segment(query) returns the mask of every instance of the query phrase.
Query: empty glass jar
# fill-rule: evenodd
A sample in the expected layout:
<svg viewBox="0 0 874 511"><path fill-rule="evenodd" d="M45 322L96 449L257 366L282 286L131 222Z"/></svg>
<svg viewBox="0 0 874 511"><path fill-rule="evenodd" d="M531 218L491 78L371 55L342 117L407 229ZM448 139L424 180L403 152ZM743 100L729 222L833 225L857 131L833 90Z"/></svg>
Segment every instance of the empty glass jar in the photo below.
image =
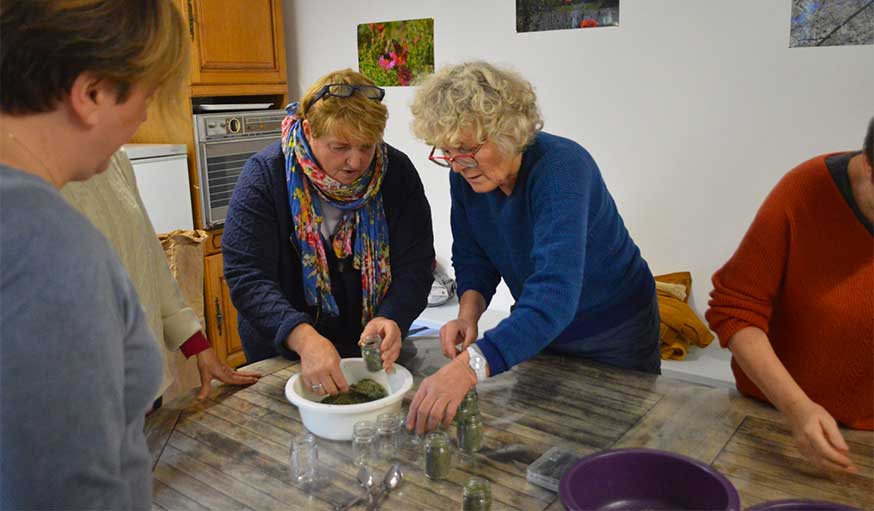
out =
<svg viewBox="0 0 874 511"><path fill-rule="evenodd" d="M437 431L429 434L425 438L423 450L424 456L424 470L427 477L434 480L441 480L447 477L451 467L451 451L448 437L446 433L441 431Z"/></svg>
<svg viewBox="0 0 874 511"><path fill-rule="evenodd" d="M290 449L290 469L292 480L298 484L307 485L314 483L316 481L318 473L318 449L314 435L310 433L306 433L294 439L293 439Z"/></svg>
<svg viewBox="0 0 874 511"><path fill-rule="evenodd" d="M400 416L392 413L383 413L378 416L377 421L377 431L379 442L380 457L385 460L389 460L397 457L402 445L403 441L402 420Z"/></svg>
<svg viewBox="0 0 874 511"><path fill-rule="evenodd" d="M377 441L377 431L372 421L359 421L354 424L353 431L352 452L353 462L354 466L370 465L373 461L375 457Z"/></svg>
<svg viewBox="0 0 874 511"><path fill-rule="evenodd" d="M369 372L376 372L382 369L383 367L381 356L380 347L382 340L379 335L369 335L363 340L361 347L361 353Z"/></svg>

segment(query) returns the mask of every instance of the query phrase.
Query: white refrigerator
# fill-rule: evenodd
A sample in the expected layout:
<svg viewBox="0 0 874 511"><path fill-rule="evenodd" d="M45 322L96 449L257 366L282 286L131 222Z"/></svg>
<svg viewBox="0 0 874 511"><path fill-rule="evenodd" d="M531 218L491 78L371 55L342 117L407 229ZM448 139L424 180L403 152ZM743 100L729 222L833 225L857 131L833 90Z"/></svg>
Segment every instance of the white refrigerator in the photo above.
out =
<svg viewBox="0 0 874 511"><path fill-rule="evenodd" d="M132 163L139 191L148 214L157 233L163 233L178 229L193 229L193 217L189 184L186 146L179 144L129 144L122 146Z"/></svg>

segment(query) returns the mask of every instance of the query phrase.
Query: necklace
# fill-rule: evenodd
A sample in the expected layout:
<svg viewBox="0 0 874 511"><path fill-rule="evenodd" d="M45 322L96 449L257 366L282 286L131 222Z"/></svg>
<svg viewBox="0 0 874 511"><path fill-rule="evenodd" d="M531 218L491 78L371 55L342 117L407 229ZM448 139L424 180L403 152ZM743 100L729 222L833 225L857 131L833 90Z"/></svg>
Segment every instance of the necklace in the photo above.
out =
<svg viewBox="0 0 874 511"><path fill-rule="evenodd" d="M42 158L41 158L34 152L16 136L10 131L6 131L7 139L13 142L25 150L28 155L42 166L42 167L47 173L51 184L57 188L60 188L61 182L56 178L55 174Z"/></svg>

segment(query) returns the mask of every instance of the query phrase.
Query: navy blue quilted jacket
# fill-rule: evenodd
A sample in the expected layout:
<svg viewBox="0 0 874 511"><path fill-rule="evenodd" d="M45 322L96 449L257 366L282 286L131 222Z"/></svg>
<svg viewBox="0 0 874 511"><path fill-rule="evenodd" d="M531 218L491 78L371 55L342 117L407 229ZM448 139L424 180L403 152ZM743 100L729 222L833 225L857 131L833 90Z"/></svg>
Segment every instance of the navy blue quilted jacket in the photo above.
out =
<svg viewBox="0 0 874 511"><path fill-rule="evenodd" d="M286 349L283 342L292 330L302 322L309 323L334 343L342 357L358 356L357 342L361 332L361 293L360 272L351 267L351 257L338 261L328 249L332 290L340 312L340 317L328 317L306 304L303 291L301 262L293 238L291 213L286 190L284 157L278 140L247 161L234 189L225 222L222 244L224 271L233 303L238 312L239 331L247 361L252 362L278 355L295 360L296 354ZM425 307L432 282L433 238L430 210L418 172L405 154L390 146L388 150L388 166L382 185L383 204L389 226L392 285L376 314L397 321L404 337L412 322Z"/></svg>

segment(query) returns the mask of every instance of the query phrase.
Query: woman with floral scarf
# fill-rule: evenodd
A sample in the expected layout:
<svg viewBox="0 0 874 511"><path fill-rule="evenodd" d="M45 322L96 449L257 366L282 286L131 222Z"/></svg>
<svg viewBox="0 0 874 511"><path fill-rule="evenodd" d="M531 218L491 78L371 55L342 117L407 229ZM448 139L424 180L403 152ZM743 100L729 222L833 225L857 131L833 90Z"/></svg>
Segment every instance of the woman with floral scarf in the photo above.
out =
<svg viewBox="0 0 874 511"><path fill-rule="evenodd" d="M418 173L406 155L381 140L389 112L381 101L385 92L361 74L348 69L327 74L310 87L299 103L289 105L281 140L250 158L237 182L226 218L223 238L224 272L238 316L239 330L248 362L279 355L301 360L303 382L315 392L332 394L349 389L338 364L342 357L359 356L358 342L369 334L380 334L384 368L390 369L400 353L401 341L412 322L424 310L432 280L431 267L434 256L430 210Z"/></svg>

